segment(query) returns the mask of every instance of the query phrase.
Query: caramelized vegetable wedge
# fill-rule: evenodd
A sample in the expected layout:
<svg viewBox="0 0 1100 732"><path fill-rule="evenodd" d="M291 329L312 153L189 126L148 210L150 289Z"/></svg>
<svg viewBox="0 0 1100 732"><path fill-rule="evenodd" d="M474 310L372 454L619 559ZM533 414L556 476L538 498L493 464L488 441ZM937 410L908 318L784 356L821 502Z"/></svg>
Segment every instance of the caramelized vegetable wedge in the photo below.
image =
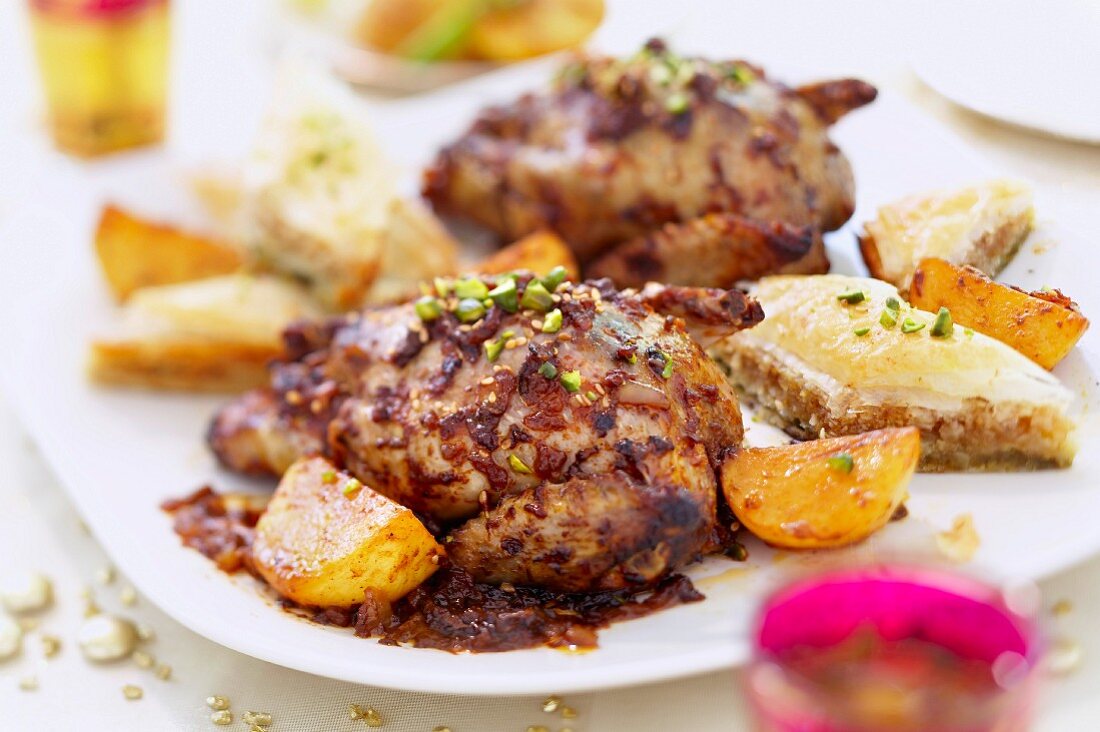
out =
<svg viewBox="0 0 1100 732"><path fill-rule="evenodd" d="M472 56L494 61L512 61L535 57L583 44L601 23L604 13L604 0L529 0L519 3L499 3L500 7L486 14L472 28L467 47Z"/></svg>
<svg viewBox="0 0 1100 732"><path fill-rule="evenodd" d="M722 465L721 480L725 498L742 525L757 537L774 546L795 549L839 547L862 540L886 524L907 495L907 486L917 466L920 453L920 432L914 427L882 429L857 435L773 447L741 449Z"/></svg>
<svg viewBox="0 0 1100 732"><path fill-rule="evenodd" d="M253 547L254 562L258 573L282 595L302 605L344 607L363 602L369 590L378 599L393 601L407 594L436 571L442 548L411 511L362 484L321 457L300 459L286 471L267 509L257 524Z"/></svg>
<svg viewBox="0 0 1100 732"><path fill-rule="evenodd" d="M528 235L503 248L474 266L472 270L485 274L500 274L520 270L528 270L538 275L545 275L556 266L563 266L567 271L569 281L579 281L579 267L570 247L556 235L547 231L539 231Z"/></svg>
<svg viewBox="0 0 1100 732"><path fill-rule="evenodd" d="M919 309L936 312L942 307L948 308L955 324L973 329L1007 344L1045 368L1051 369L1070 352L1089 326L1089 320L1079 312L1075 303L1057 290L1039 291L1030 293L992 281L982 272L972 267L955 265L942 259L932 258L923 260L914 275L910 289L910 302Z"/></svg>
<svg viewBox="0 0 1100 732"><path fill-rule="evenodd" d="M242 266L241 256L232 247L214 240L182 232L172 227L146 221L113 206L106 206L102 212L95 236L95 245L98 259L114 295L120 300L126 300L134 290L144 287L185 282L234 272Z"/></svg>

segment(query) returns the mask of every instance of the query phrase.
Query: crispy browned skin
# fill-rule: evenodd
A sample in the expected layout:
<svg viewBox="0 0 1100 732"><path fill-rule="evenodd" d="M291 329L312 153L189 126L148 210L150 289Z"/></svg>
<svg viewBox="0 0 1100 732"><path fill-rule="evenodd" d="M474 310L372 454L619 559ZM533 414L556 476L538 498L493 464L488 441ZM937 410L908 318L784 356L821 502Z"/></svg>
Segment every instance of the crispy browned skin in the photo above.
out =
<svg viewBox="0 0 1100 732"><path fill-rule="evenodd" d="M701 554L713 534L716 505L715 467L724 448L741 443L743 430L737 401L721 371L689 333L689 327L712 339L752 325L763 317L759 304L739 291L652 287L641 293L616 291L607 280L559 287L563 325L555 334L531 326L544 316L529 310L510 315L496 305L473 326L461 326L449 312L425 325L409 305L372 309L333 325L291 329L288 360L273 367L272 389L246 396L222 410L211 432L211 446L226 465L255 473L264 455L290 445L322 452L369 485L420 514L436 527L455 527L446 549L454 562L481 580L526 583L570 591L614 588L652 581ZM483 344L502 337L509 346L490 364ZM559 376L576 370L581 376L580 390L570 393ZM539 370L549 362L557 375Z"/></svg>
<svg viewBox="0 0 1100 732"><path fill-rule="evenodd" d="M848 111L872 101L876 90L863 82L848 79L809 86L796 91L767 78L761 70L743 61L714 62L675 56L660 41L651 41L641 53L626 59L585 55L564 69L548 92L524 95L512 103L485 109L461 138L444 148L424 174L423 193L439 212L476 221L510 240L539 228L552 228L572 246L584 265L624 242L644 237L668 223L685 223L709 213L730 213L764 222L775 221L827 231L840 227L854 210L852 171L846 159L828 137L828 125ZM673 272L679 285L713 284L702 270L689 267Z"/></svg>
<svg viewBox="0 0 1100 732"><path fill-rule="evenodd" d="M650 281L691 284L702 287L730 287L742 280L754 280L772 273L799 274L822 274L830 270L820 233L813 227L797 227L777 221L766 223L728 213L714 213L680 224L668 224L648 234L612 248L588 267L589 276L611 278L619 287L639 287Z"/></svg>

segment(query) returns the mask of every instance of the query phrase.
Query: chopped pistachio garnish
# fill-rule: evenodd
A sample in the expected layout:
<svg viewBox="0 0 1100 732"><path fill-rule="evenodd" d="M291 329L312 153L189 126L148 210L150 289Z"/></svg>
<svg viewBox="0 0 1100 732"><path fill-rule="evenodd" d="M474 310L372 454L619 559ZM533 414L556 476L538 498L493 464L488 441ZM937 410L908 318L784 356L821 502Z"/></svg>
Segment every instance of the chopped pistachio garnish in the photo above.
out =
<svg viewBox="0 0 1100 732"><path fill-rule="evenodd" d="M541 281L532 280L525 288L520 304L523 308L532 309L541 312L547 312L553 305L553 300L551 294Z"/></svg>
<svg viewBox="0 0 1100 732"><path fill-rule="evenodd" d="M854 467L854 462L852 456L847 453L839 453L827 459L827 463L830 468L837 471L845 473L851 473Z"/></svg>
<svg viewBox="0 0 1100 732"><path fill-rule="evenodd" d="M902 323L901 328L902 332L908 334L917 332L925 327L925 323L918 323L910 318L906 318Z"/></svg>
<svg viewBox="0 0 1100 732"><path fill-rule="evenodd" d="M436 319L442 314L443 310L441 303L437 298L429 296L423 296L416 301L414 306L417 316L424 321L431 321Z"/></svg>
<svg viewBox="0 0 1100 732"><path fill-rule="evenodd" d="M558 265L551 269L540 281L549 292L553 293L568 276L568 272L565 267Z"/></svg>
<svg viewBox="0 0 1100 732"><path fill-rule="evenodd" d="M848 290L838 295L837 299L850 305L862 302L866 299L866 294L860 290Z"/></svg>
<svg viewBox="0 0 1100 732"><path fill-rule="evenodd" d="M945 307L940 307L930 330L931 337L945 338L950 337L953 332L953 321L949 309Z"/></svg>
<svg viewBox="0 0 1100 732"><path fill-rule="evenodd" d="M508 457L508 465L516 472L522 474L532 474L533 472L531 468L520 458L514 454L510 454Z"/></svg>
<svg viewBox="0 0 1100 732"><path fill-rule="evenodd" d="M143 696L143 691L141 687L130 684L122 686L122 693L127 700L140 700Z"/></svg>
<svg viewBox="0 0 1100 732"><path fill-rule="evenodd" d="M487 360L491 363L496 361L499 357L504 348L504 341L502 338L484 342L484 349Z"/></svg>
<svg viewBox="0 0 1100 732"><path fill-rule="evenodd" d="M343 494L348 497L351 498L358 494L364 486L358 479L351 477L348 481L341 489Z"/></svg>
<svg viewBox="0 0 1100 732"><path fill-rule="evenodd" d="M628 363L632 364L633 365L637 363L638 358L636 353L631 353L630 357L627 359Z"/></svg>
<svg viewBox="0 0 1100 732"><path fill-rule="evenodd" d="M561 374L560 381L565 389L570 392L574 393L579 391L582 379L579 371L574 370L572 371L567 371Z"/></svg>
<svg viewBox="0 0 1100 732"><path fill-rule="evenodd" d="M269 713L265 712L247 711L242 714L242 721L247 724L263 727L271 726L273 722L273 716Z"/></svg>
<svg viewBox="0 0 1100 732"><path fill-rule="evenodd" d="M543 333L556 333L561 329L563 320L561 309L555 308L546 314L541 329Z"/></svg>
<svg viewBox="0 0 1100 732"><path fill-rule="evenodd" d="M889 329L893 328L897 323L897 312L889 309L884 309L880 316L879 322L884 328Z"/></svg>
<svg viewBox="0 0 1100 732"><path fill-rule="evenodd" d="M482 300L487 297L489 293L489 289L480 279L474 278L467 278L456 282L454 286L454 292L456 296L461 299L471 298L478 300Z"/></svg>
<svg viewBox="0 0 1100 732"><path fill-rule="evenodd" d="M674 363L671 357L667 354L663 354L665 358L665 363L661 373L662 378L669 379L673 373L674 367Z"/></svg>
<svg viewBox="0 0 1100 732"><path fill-rule="evenodd" d="M463 323L470 323L475 322L485 315L485 308L481 301L476 299L468 298L459 301L454 312L458 320Z"/></svg>
<svg viewBox="0 0 1100 732"><path fill-rule="evenodd" d="M210 709L220 711L229 709L230 703L229 699L227 697L220 695L214 695L206 698L205 702Z"/></svg>
<svg viewBox="0 0 1100 732"><path fill-rule="evenodd" d="M590 390L585 393L585 399L593 402L599 399L599 395L595 392Z"/></svg>
<svg viewBox="0 0 1100 732"><path fill-rule="evenodd" d="M554 379L557 375L557 368L550 362L548 361L541 364L538 370L539 374L548 379Z"/></svg>
<svg viewBox="0 0 1100 732"><path fill-rule="evenodd" d="M747 67L740 64L735 64L732 69L728 72L727 78L740 84L747 84L755 79L755 74Z"/></svg>
<svg viewBox="0 0 1100 732"><path fill-rule="evenodd" d="M330 484L336 482L337 475L334 470L324 470L321 475L322 482L325 484Z"/></svg>
<svg viewBox="0 0 1100 732"><path fill-rule="evenodd" d="M667 111L673 114L681 114L689 110L690 101L687 95L681 92L674 92L667 97L665 101L665 107Z"/></svg>
<svg viewBox="0 0 1100 732"><path fill-rule="evenodd" d="M437 295L441 297L445 297L449 295L453 288L453 281L448 278L440 277L435 277L433 281L434 287Z"/></svg>
<svg viewBox="0 0 1100 732"><path fill-rule="evenodd" d="M227 726L232 724L233 718L232 712L226 709L222 709L213 712L210 717L212 723L219 726Z"/></svg>
<svg viewBox="0 0 1100 732"><path fill-rule="evenodd" d="M885 303L885 307L889 310L893 311L896 313L900 311L901 307L901 302L895 297L891 296L886 299Z"/></svg>
<svg viewBox="0 0 1100 732"><path fill-rule="evenodd" d="M519 305L518 291L514 280L510 279L506 279L489 292L489 298L495 303L507 312L512 313L517 312Z"/></svg>
<svg viewBox="0 0 1100 732"><path fill-rule="evenodd" d="M854 335L861 337L866 335L871 331L870 327L865 326L854 329Z"/></svg>

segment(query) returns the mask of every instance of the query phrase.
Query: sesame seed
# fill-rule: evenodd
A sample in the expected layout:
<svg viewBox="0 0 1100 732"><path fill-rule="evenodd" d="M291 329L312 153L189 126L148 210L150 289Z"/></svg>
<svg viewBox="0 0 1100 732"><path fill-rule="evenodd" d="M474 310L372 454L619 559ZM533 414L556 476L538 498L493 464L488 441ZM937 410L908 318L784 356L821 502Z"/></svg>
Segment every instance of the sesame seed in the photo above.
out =
<svg viewBox="0 0 1100 732"><path fill-rule="evenodd" d="M596 391L601 395L606 395L606 390L601 384L597 383L594 386L595 391Z"/></svg>
<svg viewBox="0 0 1100 732"><path fill-rule="evenodd" d="M494 384L495 382L494 378L488 376L484 378L478 383L484 386L489 386Z"/></svg>
<svg viewBox="0 0 1100 732"><path fill-rule="evenodd" d="M567 332L560 332L557 337L560 341L568 342L573 340L573 338L571 334Z"/></svg>
<svg viewBox="0 0 1100 732"><path fill-rule="evenodd" d="M511 338L506 341L504 345L505 349L511 349L515 348L519 340L515 338Z"/></svg>
<svg viewBox="0 0 1100 732"><path fill-rule="evenodd" d="M542 711L546 713L552 713L558 710L561 704L561 698L557 696L549 696L543 702L542 707Z"/></svg>
<svg viewBox="0 0 1100 732"><path fill-rule="evenodd" d="M497 399L497 397L496 392L491 392L486 400L490 403L495 403Z"/></svg>
<svg viewBox="0 0 1100 732"><path fill-rule="evenodd" d="M130 684L122 686L122 693L127 700L140 700L143 696L143 691L141 687Z"/></svg>
<svg viewBox="0 0 1100 732"><path fill-rule="evenodd" d="M231 724L233 720L233 716L231 712L227 710L219 710L212 713L211 712L210 719L213 724L221 726L226 726Z"/></svg>
<svg viewBox="0 0 1100 732"><path fill-rule="evenodd" d="M543 324L543 320L536 319L531 322L531 327L537 331L541 331Z"/></svg>
<svg viewBox="0 0 1100 732"><path fill-rule="evenodd" d="M273 722L273 718L271 714L266 712L247 711L242 714L241 719L245 724L253 725L261 727L265 727L270 726Z"/></svg>
<svg viewBox="0 0 1100 732"><path fill-rule="evenodd" d="M528 342L528 337L522 336L515 339L517 346L525 346Z"/></svg>
<svg viewBox="0 0 1100 732"><path fill-rule="evenodd" d="M227 697L220 695L214 695L206 698L205 702L208 707L213 710L219 711L228 709L230 705L230 701Z"/></svg>

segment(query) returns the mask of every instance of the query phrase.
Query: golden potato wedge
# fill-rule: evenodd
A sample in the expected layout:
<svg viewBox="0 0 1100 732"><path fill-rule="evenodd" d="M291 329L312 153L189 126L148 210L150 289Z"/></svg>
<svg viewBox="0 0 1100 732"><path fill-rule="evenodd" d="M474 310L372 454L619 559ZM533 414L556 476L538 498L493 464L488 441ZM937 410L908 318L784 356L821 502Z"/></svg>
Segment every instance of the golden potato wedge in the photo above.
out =
<svg viewBox="0 0 1100 732"><path fill-rule="evenodd" d="M242 266L242 258L235 249L218 241L180 231L170 226L153 223L132 215L114 206L105 206L95 233L95 245L98 259L113 293L121 301L126 300L134 290L144 287L190 281L234 272Z"/></svg>
<svg viewBox="0 0 1100 732"><path fill-rule="evenodd" d="M320 456L299 460L288 469L257 526L252 549L256 570L282 595L302 605L346 607L363 602L369 589L377 598L393 601L408 593L436 571L442 548L411 511L367 487Z"/></svg>
<svg viewBox="0 0 1100 732"><path fill-rule="evenodd" d="M473 24L466 43L466 50L472 57L494 61L512 61L530 58L581 45L597 28L604 18L604 0L530 0L522 3L508 4L487 13Z"/></svg>
<svg viewBox="0 0 1100 732"><path fill-rule="evenodd" d="M973 329L1007 344L1045 368L1051 369L1071 351L1088 327L1090 321L1077 310L1076 304L1058 290L1027 292L995 282L979 270L968 266L959 266L939 258L929 258L922 261L913 276L909 294L911 304L923 310L937 312L942 306L948 309L955 324Z"/></svg>
<svg viewBox="0 0 1100 732"><path fill-rule="evenodd" d="M907 486L917 466L920 453L920 433L916 427L882 429L858 435L818 440L776 447L742 449L724 463L720 477L725 498L743 527L767 543L781 548L802 549L838 547L862 540L886 524L907 495Z"/></svg>
<svg viewBox="0 0 1100 732"><path fill-rule="evenodd" d="M538 275L544 275L556 266L564 266L568 273L568 280L577 281L579 277L579 266L571 249L554 233L547 231L538 231L524 237L503 248L474 266L472 270L486 274L499 274L520 270L528 270Z"/></svg>
<svg viewBox="0 0 1100 732"><path fill-rule="evenodd" d="M142 288L124 305L123 322L114 334L96 339L91 346L88 366L90 378L103 384L208 392L236 392L268 382L267 363L282 353L282 330L294 320L320 316L320 310L298 285L271 276L230 275L193 282Z"/></svg>

